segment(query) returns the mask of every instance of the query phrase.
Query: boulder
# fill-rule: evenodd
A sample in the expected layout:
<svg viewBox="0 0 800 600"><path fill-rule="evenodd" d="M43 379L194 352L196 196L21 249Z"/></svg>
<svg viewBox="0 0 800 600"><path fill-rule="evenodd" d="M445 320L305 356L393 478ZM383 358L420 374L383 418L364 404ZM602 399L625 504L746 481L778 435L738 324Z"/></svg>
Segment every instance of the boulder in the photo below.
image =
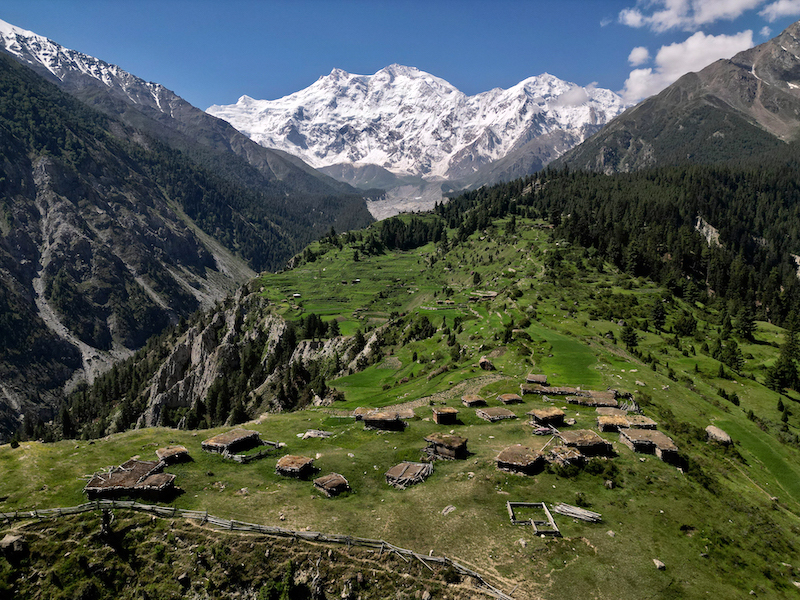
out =
<svg viewBox="0 0 800 600"><path fill-rule="evenodd" d="M484 370L491 371L496 370L493 364L486 356L482 356L479 361L479 367Z"/></svg>
<svg viewBox="0 0 800 600"><path fill-rule="evenodd" d="M730 445L732 441L731 437L726 432L719 428L710 424L705 430L707 434L708 440L711 441L726 445Z"/></svg>

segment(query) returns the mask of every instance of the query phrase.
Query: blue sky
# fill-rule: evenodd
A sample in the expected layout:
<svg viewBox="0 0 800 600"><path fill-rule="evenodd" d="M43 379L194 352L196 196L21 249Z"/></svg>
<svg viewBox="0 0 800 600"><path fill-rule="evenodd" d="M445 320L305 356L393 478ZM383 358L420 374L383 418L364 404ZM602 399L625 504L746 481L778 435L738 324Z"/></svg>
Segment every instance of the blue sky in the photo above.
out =
<svg viewBox="0 0 800 600"><path fill-rule="evenodd" d="M392 63L414 66L444 79L470 95L498 87L507 88L528 77L546 72L584 86L593 84L622 93L632 102L658 91L682 74L771 38L800 17L800 0L484 0L293 0L4 0L0 8L0 19L45 36L65 46L118 65L141 78L163 84L200 108L234 102L243 94L262 99L274 99L304 88L335 68L368 75Z"/></svg>

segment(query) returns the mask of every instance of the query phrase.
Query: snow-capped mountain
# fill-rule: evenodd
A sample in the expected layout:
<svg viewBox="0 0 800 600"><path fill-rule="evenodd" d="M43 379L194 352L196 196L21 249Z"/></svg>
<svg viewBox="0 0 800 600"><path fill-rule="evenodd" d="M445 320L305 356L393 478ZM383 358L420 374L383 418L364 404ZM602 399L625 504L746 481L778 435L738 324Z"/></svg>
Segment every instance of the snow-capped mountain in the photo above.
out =
<svg viewBox="0 0 800 600"><path fill-rule="evenodd" d="M550 144L535 144L539 168L598 130L625 108L623 100L611 91L593 87L581 87L547 74L529 78L506 90L498 88L469 97L444 80L412 67L391 65L372 75L353 75L337 68L307 88L277 100L257 100L243 95L235 105L212 105L206 112L225 120L263 146L280 149L296 155L317 168L346 164L380 166L395 174L421 177L429 181L470 179L479 169L522 150L536 140L551 139Z"/></svg>
<svg viewBox="0 0 800 600"><path fill-rule="evenodd" d="M0 43L6 51L22 62L31 66L43 66L58 82L74 78L78 75L83 74L101 82L111 90L123 92L135 104L152 106L164 112L171 112L170 103L185 102L168 89L156 83L146 82L116 66L74 50L68 49L45 37L0 20Z"/></svg>

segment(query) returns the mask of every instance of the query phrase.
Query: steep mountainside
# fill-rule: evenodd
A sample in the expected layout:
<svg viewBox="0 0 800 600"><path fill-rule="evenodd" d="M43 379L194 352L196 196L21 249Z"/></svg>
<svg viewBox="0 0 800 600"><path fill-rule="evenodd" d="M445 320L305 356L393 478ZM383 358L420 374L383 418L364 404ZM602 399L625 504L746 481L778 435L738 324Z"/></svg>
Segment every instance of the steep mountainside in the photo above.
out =
<svg viewBox="0 0 800 600"><path fill-rule="evenodd" d="M622 100L610 90L580 87L547 74L527 79L507 90L497 89L468 97L446 81L412 67L391 65L370 76L356 75L337 69L305 89L275 101L256 100L244 95L235 105L209 107L208 112L228 121L264 146L278 148L299 156L315 167L338 167L337 175L356 185L372 185L374 172L364 167L379 166L399 176L416 176L430 181L459 180L461 185L506 179L536 171L563 152L592 134L624 109ZM508 166L489 168L502 159L508 159Z"/></svg>
<svg viewBox="0 0 800 600"><path fill-rule="evenodd" d="M298 249L334 225L340 230L363 226L371 220L362 193L311 168L296 157L260 146L222 120L213 117L190 104L160 84L145 81L114 65L59 45L51 40L0 21L0 48L47 79L92 107L102 111L184 153L196 163L236 185L243 185L270 197L269 210L289 217L285 224L299 241ZM290 256L282 256L276 263L255 266L273 268Z"/></svg>
<svg viewBox="0 0 800 600"><path fill-rule="evenodd" d="M2 177L0 181L0 266L1 394L0 435L14 430L16 417L29 410L46 416L59 400L64 383L93 378L170 323L222 298L255 273L239 258L197 227L188 215L220 217L228 210L214 202L231 202L230 191L194 170L175 152L76 101L8 57L0 55L0 114Z"/></svg>
<svg viewBox="0 0 800 600"><path fill-rule="evenodd" d="M607 172L625 172L656 165L688 163L713 163L757 157L800 137L800 21L770 41L740 53L728 60L719 60L697 73L689 73L659 94L646 100L615 119L603 130L557 161L556 165Z"/></svg>

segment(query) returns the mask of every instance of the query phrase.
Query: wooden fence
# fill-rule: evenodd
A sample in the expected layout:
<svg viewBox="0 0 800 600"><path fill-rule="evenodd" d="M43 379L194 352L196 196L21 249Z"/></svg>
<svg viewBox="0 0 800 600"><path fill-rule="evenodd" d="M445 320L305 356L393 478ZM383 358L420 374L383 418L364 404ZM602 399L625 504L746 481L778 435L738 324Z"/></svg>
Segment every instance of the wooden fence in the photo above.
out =
<svg viewBox="0 0 800 600"><path fill-rule="evenodd" d="M197 511L139 503L135 501L105 500L97 500L72 507L18 511L7 513L0 513L0 520L9 524L13 521L35 519L47 519L109 509L122 509L147 513L166 518L179 517L198 521L221 530L257 533L270 536L310 542L327 543L369 548L393 553L408 563L412 559L419 560L426 568L433 572L431 565L450 566L461 575L473 578L483 592L500 600L513 600L513 598L490 584L478 573L449 558L418 554L410 550L401 548L384 541L341 535L307 531L297 531L281 528L218 518L205 511Z"/></svg>

